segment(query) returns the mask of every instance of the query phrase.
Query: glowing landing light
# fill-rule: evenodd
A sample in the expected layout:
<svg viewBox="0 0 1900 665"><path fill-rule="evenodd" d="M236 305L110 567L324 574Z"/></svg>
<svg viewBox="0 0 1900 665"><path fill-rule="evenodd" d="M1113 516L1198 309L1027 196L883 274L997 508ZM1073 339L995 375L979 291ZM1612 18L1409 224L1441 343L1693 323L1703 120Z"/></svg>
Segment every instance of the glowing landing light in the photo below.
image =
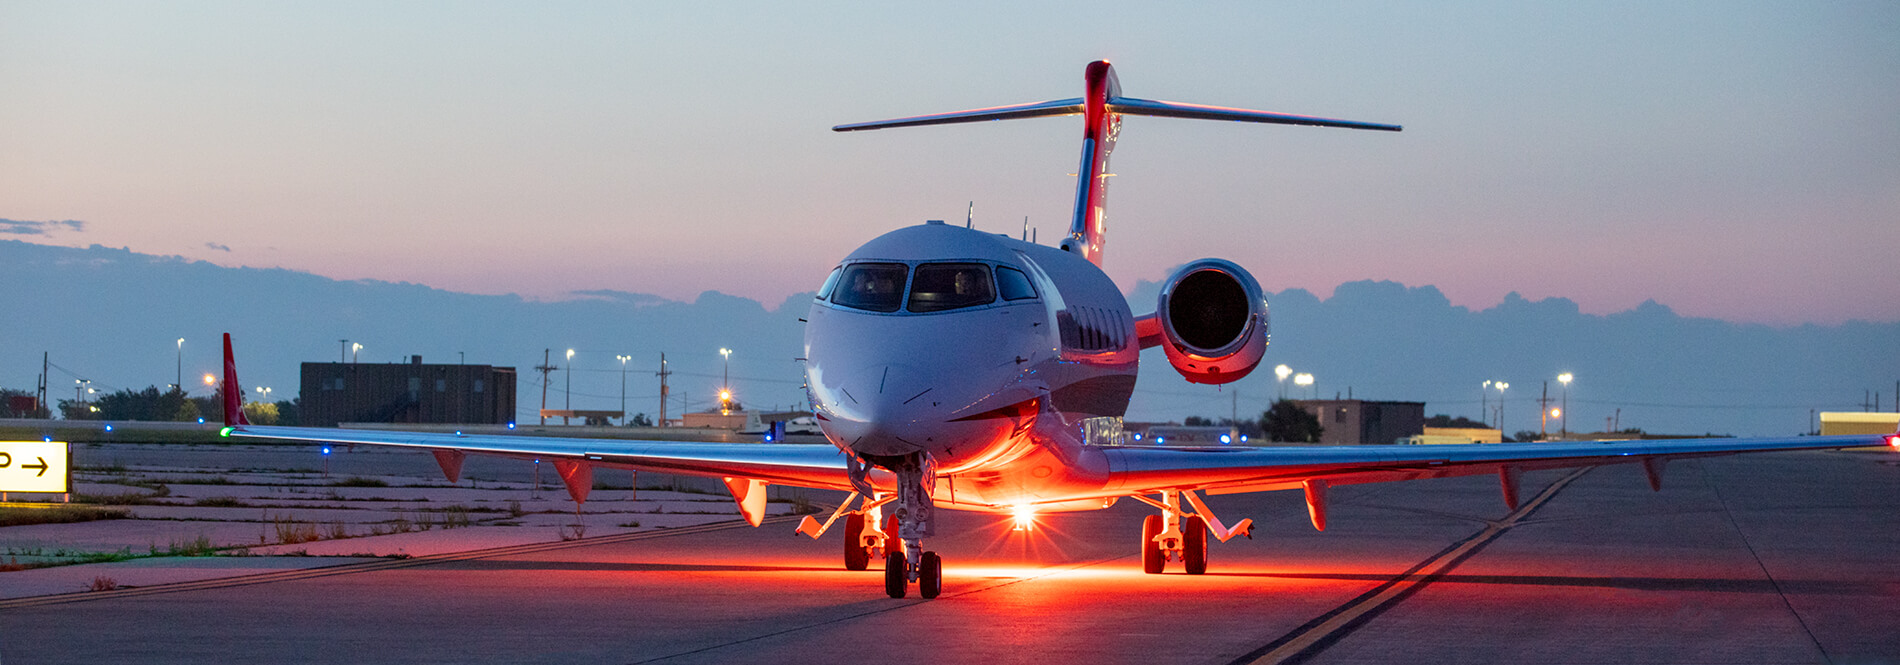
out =
<svg viewBox="0 0 1900 665"><path fill-rule="evenodd" d="M1025 506L1018 506L1013 509L1013 531L1029 531L1034 529L1036 512L1033 507Z"/></svg>

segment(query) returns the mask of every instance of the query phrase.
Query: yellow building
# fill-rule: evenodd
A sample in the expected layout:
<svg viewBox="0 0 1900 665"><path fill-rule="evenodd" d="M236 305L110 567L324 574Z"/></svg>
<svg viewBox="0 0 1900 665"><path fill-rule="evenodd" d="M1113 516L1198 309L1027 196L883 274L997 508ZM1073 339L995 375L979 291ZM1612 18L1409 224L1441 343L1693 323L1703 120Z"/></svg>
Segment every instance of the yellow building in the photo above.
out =
<svg viewBox="0 0 1900 665"><path fill-rule="evenodd" d="M1823 412L1819 414L1821 435L1892 434L1900 429L1900 413L1860 412Z"/></svg>

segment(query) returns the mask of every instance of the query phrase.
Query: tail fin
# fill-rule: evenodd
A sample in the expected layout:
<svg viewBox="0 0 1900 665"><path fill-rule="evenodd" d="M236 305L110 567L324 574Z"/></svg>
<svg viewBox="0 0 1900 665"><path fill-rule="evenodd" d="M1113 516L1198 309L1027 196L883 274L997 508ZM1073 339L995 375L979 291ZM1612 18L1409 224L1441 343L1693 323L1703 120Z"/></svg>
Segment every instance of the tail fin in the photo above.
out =
<svg viewBox="0 0 1900 665"><path fill-rule="evenodd" d="M237 377L230 333L223 333L224 361L222 392L224 422L227 426L250 425L242 410L242 401L243 393Z"/></svg>
<svg viewBox="0 0 1900 665"><path fill-rule="evenodd" d="M1090 62L1085 71L1086 97L841 125L832 128L838 132L1065 115L1085 115L1083 146L1074 211L1070 233L1061 246L1101 266L1105 237L1105 195L1109 154L1119 133L1121 115L1137 115L1394 131L1401 131L1401 126L1123 97L1111 64L1106 61Z"/></svg>

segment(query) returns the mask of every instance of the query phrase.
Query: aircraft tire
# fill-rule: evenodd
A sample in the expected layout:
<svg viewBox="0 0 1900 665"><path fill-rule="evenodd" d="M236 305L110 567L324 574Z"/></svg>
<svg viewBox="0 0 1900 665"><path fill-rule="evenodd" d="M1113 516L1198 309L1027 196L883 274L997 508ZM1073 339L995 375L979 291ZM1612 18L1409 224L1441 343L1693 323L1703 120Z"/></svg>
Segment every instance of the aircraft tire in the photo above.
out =
<svg viewBox="0 0 1900 665"><path fill-rule="evenodd" d="M905 555L899 551L893 551L886 555L885 580L886 593L890 598L899 599L906 597L908 585L908 565Z"/></svg>
<svg viewBox="0 0 1900 665"><path fill-rule="evenodd" d="M918 584L920 596L926 599L933 599L940 595L942 588L942 567L940 557L934 552L926 552L923 555L920 563L919 580Z"/></svg>
<svg viewBox="0 0 1900 665"><path fill-rule="evenodd" d="M1187 574L1200 575L1206 572L1208 561L1207 541L1208 529L1203 517L1195 515L1188 517L1185 522L1183 549L1184 569Z"/></svg>
<svg viewBox="0 0 1900 665"><path fill-rule="evenodd" d="M852 571L862 571L868 568L870 553L863 543L863 534L865 523L864 515L852 514L846 516L845 529L844 555L845 569Z"/></svg>
<svg viewBox="0 0 1900 665"><path fill-rule="evenodd" d="M1141 548L1143 571L1148 574L1161 574L1166 566L1166 560L1159 544L1154 539L1162 532L1162 515L1149 515L1144 519L1142 533Z"/></svg>

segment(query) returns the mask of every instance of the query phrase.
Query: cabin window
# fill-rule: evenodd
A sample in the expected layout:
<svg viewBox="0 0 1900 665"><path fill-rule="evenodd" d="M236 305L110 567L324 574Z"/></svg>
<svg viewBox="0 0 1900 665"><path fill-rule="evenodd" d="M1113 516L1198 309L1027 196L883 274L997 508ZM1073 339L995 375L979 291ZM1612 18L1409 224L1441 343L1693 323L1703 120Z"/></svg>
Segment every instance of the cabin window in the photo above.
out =
<svg viewBox="0 0 1900 665"><path fill-rule="evenodd" d="M830 297L832 291L842 274L843 268L839 267L830 272L830 273L823 283L816 296L817 300L824 300Z"/></svg>
<svg viewBox="0 0 1900 665"><path fill-rule="evenodd" d="M839 305L878 312L896 312L901 305L907 270L906 265L895 263L859 263L847 266L843 269L840 282L831 301Z"/></svg>
<svg viewBox="0 0 1900 665"><path fill-rule="evenodd" d="M1007 301L1030 299L1036 298L1036 293L1027 276L1022 272L1013 268L998 265L996 272L998 289L1002 298Z"/></svg>
<svg viewBox="0 0 1900 665"><path fill-rule="evenodd" d="M912 312L924 313L964 308L987 304L995 300L988 265L979 263L941 263L918 265L913 282L907 308Z"/></svg>

